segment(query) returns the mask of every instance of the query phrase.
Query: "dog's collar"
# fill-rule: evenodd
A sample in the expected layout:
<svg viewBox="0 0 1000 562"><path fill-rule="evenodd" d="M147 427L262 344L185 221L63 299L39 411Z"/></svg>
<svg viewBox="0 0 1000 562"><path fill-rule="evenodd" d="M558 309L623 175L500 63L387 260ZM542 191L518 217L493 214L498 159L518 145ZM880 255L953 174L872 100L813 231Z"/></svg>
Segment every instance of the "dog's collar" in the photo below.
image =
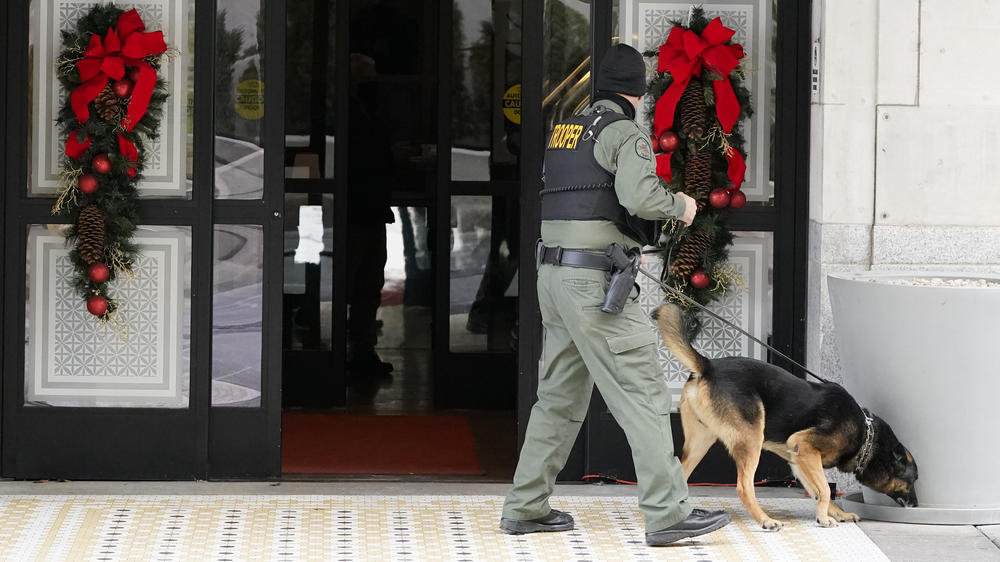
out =
<svg viewBox="0 0 1000 562"><path fill-rule="evenodd" d="M874 448L874 438L875 430L872 416L867 409L862 409L865 419L865 439L856 460L854 474L861 474L866 468L871 459Z"/></svg>

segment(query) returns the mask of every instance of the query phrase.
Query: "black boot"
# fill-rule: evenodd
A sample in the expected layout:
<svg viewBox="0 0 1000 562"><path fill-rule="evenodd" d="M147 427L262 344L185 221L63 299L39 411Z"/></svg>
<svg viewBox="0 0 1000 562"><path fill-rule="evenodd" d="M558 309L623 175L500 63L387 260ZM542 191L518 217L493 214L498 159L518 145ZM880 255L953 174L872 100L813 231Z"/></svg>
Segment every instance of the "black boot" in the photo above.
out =
<svg viewBox="0 0 1000 562"><path fill-rule="evenodd" d="M570 514L552 508L546 516L529 520L517 520L501 517L500 529L509 534L517 535L536 532L566 531L574 529L574 520Z"/></svg>
<svg viewBox="0 0 1000 562"><path fill-rule="evenodd" d="M731 516L726 511L708 511L700 509L694 509L688 517L675 525L655 532L646 533L646 545L659 546L670 544L683 539L699 536L716 530L731 522Z"/></svg>
<svg viewBox="0 0 1000 562"><path fill-rule="evenodd" d="M352 350L348 359L348 369L354 372L355 375L359 375L378 376L387 375L393 371L393 365L388 362L382 361L374 349L369 348L358 350Z"/></svg>

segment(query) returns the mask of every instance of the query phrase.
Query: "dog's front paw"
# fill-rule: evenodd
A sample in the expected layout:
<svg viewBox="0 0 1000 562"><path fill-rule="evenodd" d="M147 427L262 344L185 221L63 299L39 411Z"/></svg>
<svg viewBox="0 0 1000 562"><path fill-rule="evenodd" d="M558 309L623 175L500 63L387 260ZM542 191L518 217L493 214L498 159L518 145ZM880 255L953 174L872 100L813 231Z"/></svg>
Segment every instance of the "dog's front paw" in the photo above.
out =
<svg viewBox="0 0 1000 562"><path fill-rule="evenodd" d="M828 509L828 515L840 522L856 522L860 521L860 517L857 514L844 511L840 507L835 504L831 503Z"/></svg>
<svg viewBox="0 0 1000 562"><path fill-rule="evenodd" d="M830 515L840 522L857 522L862 519L855 513L838 510L835 513L832 509Z"/></svg>
<svg viewBox="0 0 1000 562"><path fill-rule="evenodd" d="M821 516L817 516L816 520L819 525L823 527L833 527L837 525L837 521L834 518L827 515L823 515Z"/></svg>
<svg viewBox="0 0 1000 562"><path fill-rule="evenodd" d="M761 523L762 528L769 531L779 531L783 527L782 523L774 519L768 517L764 519Z"/></svg>
<svg viewBox="0 0 1000 562"><path fill-rule="evenodd" d="M849 511L845 511L841 512L841 521L849 521L852 523L856 523L862 519L857 513L852 513Z"/></svg>

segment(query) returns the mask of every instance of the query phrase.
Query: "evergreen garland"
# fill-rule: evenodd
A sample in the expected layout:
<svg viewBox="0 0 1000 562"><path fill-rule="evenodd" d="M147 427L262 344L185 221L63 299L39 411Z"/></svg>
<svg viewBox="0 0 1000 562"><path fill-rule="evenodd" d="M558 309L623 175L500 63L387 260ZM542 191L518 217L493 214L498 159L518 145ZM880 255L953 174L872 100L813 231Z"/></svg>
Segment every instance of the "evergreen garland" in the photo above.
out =
<svg viewBox="0 0 1000 562"><path fill-rule="evenodd" d="M661 176L663 186L674 193L684 192L697 200L699 211L691 225L684 229L677 220L665 224L658 246L663 248L664 263L661 280L704 306L722 298L732 289L742 289L745 283L728 262L728 251L734 239L726 217L734 210L728 207L716 208L708 203L711 191L720 188L732 188L725 151L730 147L745 156L745 141L742 131L742 120L752 115L750 92L744 85L745 69L741 64L728 75L741 111L740 117L729 134L724 132L717 117L712 81L723 78L704 67L700 77L693 75L674 113L674 123L670 130L680 138L680 144L670 157L672 174L670 182ZM666 298L683 306L688 338L694 338L702 327L702 321L692 306L667 292ZM656 102L674 81L669 72L657 72L648 85L647 96ZM688 27L677 21L671 21L672 26L688 29L700 35L710 23L702 8L696 6L692 10ZM709 276L707 286L695 287L692 283L692 274ZM656 132L653 125L655 106L651 104L647 119L650 130ZM698 162L710 158L707 186L703 168ZM653 58L653 68L657 66L658 51L646 51L643 56ZM697 173L699 177L685 178L689 171ZM700 115L704 117L704 123L698 123Z"/></svg>
<svg viewBox="0 0 1000 562"><path fill-rule="evenodd" d="M88 310L106 322L121 304L109 296L109 284L121 276L134 276L132 269L138 249L131 239L139 219L137 210L138 188L146 162L146 146L158 137L164 104L168 96L166 83L159 75L161 59L171 51L141 58L158 73L147 110L129 131L122 123L133 93L121 99L112 96L109 89L116 80L110 79L106 88L88 105L89 117L84 124L80 122L71 105L71 93L84 84L78 67L93 35L104 40L126 11L112 5L96 5L78 21L75 29L62 32L63 49L57 61L56 75L65 93L56 122L63 139L75 135L76 143L84 144L89 136L89 145L75 158L63 154L60 159L61 177L59 194L51 212L70 223L64 230L75 270L71 283L78 294L88 302ZM80 187L81 178L88 174L97 178L97 190L86 194ZM106 174L94 170L94 157L107 154L111 168ZM119 136L134 145L139 152L134 161L130 161L120 143ZM96 275L97 281L88 276L88 269L95 263L106 265L110 275ZM89 240L80 245L81 228L85 228L90 238L103 231L103 242ZM106 299L106 310L89 308L94 297ZM81 211L88 209L84 215L90 224L86 227L81 220ZM125 63L126 79L135 79L128 74L132 68ZM103 230L92 223L103 218Z"/></svg>

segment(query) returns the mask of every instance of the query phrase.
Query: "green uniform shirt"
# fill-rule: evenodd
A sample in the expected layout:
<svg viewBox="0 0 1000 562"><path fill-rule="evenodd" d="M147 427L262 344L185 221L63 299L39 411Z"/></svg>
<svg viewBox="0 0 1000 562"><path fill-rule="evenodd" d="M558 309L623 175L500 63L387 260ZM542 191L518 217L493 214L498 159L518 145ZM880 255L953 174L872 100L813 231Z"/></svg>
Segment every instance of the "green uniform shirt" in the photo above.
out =
<svg viewBox="0 0 1000 562"><path fill-rule="evenodd" d="M641 129L634 120L624 119L613 123L605 127L598 136L594 145L595 157L600 166L615 176L615 190L620 204L632 215L649 220L679 219L685 211L685 200L662 188L655 172L655 162L650 145L649 135ZM602 220L584 221L546 220L541 222L541 237L547 246L561 246L567 248L602 250L613 242L629 247L640 246L637 242L622 234L612 222ZM620 114L624 113L617 104L609 100L599 100L586 109L583 115L592 114L598 105Z"/></svg>

